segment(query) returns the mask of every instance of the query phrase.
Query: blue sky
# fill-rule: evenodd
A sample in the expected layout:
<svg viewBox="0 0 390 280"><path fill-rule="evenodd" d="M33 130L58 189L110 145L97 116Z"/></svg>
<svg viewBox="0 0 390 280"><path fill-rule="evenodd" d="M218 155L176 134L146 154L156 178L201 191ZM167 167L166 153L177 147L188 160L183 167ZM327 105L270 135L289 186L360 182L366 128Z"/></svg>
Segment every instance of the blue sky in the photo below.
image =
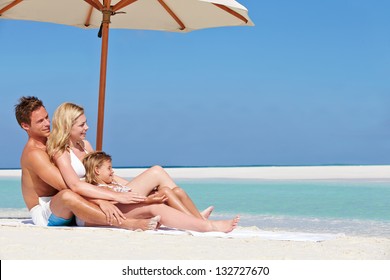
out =
<svg viewBox="0 0 390 280"><path fill-rule="evenodd" d="M208 29L182 34L149 31L117 30L110 31L104 136L103 149L112 155L114 166L148 166L156 164L167 166L293 165L344 164L390 164L390 33L389 0L343 0L315 1L311 0L283 1L242 0L256 26ZM42 99L51 116L60 103L70 101L84 106L90 127L88 138L95 146L100 55L100 41L97 37L97 30L84 30L73 27L40 23L5 20L0 20L0 52L1 64L0 113L1 145L0 168L18 168L20 155L27 138L25 133L17 124L13 111L19 97L25 95L35 95Z"/></svg>

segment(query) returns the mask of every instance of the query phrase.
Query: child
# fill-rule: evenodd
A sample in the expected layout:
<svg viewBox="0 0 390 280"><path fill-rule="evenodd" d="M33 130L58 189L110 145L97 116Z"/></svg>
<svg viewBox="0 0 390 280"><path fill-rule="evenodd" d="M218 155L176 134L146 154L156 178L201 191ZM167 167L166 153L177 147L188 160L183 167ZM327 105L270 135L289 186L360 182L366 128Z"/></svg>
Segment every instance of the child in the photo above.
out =
<svg viewBox="0 0 390 280"><path fill-rule="evenodd" d="M111 156L101 151L90 153L84 157L83 161L86 171L85 181L91 184L118 192L127 192L131 191L131 188L115 181L114 174L112 167L112 160ZM176 209L199 218L207 219L213 210L212 206L200 213L195 206L192 201L185 192L185 191L178 187L173 189L173 190L167 187L161 186L157 186L146 198L145 203L151 204L154 203L164 203Z"/></svg>
<svg viewBox="0 0 390 280"><path fill-rule="evenodd" d="M84 156L83 163L85 167L86 171L85 182L101 187L109 189L116 192L127 192L132 191L130 187L117 183L114 179L114 172L112 169L112 160L111 156L103 152L94 152ZM158 196L157 192L149 195L144 202L148 204L157 203L164 203L167 199L165 195Z"/></svg>

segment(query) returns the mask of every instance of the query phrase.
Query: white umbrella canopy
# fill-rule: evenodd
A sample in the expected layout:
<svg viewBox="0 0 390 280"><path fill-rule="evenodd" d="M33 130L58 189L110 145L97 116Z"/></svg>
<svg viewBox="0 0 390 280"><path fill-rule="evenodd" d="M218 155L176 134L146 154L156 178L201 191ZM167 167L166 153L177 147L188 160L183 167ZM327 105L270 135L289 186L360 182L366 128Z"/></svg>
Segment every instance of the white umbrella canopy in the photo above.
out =
<svg viewBox="0 0 390 280"><path fill-rule="evenodd" d="M188 32L200 29L227 26L253 26L253 22L249 18L247 9L234 0L102 0L0 0L0 19L13 19L55 23L83 28L101 28L99 33L102 37L102 46L99 93L98 122L96 144L97 151L102 149L106 76L109 28L153 30L176 32Z"/></svg>
<svg viewBox="0 0 390 280"><path fill-rule="evenodd" d="M112 11L118 13L115 17L111 18L110 28L136 29L169 31L178 32L188 32L194 30L213 27L241 25L253 25L248 16L246 8L237 2L232 0L137 0L111 0ZM99 28L102 20L102 12L99 10L104 8L102 1L93 0L0 0L0 10L10 5L14 5L10 9L0 13L2 18L48 22L74 26L85 28ZM170 13L169 10L182 22L183 26L180 25ZM91 4L97 7L92 9ZM227 12L228 8L232 13Z"/></svg>

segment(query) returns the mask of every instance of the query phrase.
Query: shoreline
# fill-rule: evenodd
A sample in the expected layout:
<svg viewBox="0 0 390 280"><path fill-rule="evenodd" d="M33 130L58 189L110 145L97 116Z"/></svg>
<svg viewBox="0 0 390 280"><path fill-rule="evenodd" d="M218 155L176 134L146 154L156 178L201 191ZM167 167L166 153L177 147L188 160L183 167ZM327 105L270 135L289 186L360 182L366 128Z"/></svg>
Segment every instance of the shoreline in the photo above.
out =
<svg viewBox="0 0 390 280"><path fill-rule="evenodd" d="M238 167L194 167L172 168L164 168L173 179L249 179L272 180L390 180L390 165L348 165L346 166L282 166ZM148 168L114 168L115 175L125 177L134 177L146 170ZM21 169L0 169L0 177L7 177L14 178L21 177Z"/></svg>

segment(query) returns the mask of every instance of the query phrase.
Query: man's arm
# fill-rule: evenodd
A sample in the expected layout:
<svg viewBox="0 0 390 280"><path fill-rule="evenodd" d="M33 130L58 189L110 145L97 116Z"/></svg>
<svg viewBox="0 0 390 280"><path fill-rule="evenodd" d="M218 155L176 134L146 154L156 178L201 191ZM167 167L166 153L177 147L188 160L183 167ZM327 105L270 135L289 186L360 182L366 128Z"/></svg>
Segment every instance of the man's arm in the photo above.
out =
<svg viewBox="0 0 390 280"><path fill-rule="evenodd" d="M27 163L29 169L34 171L37 176L46 183L59 191L67 188L66 184L58 168L51 162L49 157L46 152L38 149L30 151Z"/></svg>
<svg viewBox="0 0 390 280"><path fill-rule="evenodd" d="M22 195L28 210L30 210L39 203L39 197L34 188L33 183L31 179L31 175L29 174L29 170L25 168L22 168L22 180L21 185Z"/></svg>

